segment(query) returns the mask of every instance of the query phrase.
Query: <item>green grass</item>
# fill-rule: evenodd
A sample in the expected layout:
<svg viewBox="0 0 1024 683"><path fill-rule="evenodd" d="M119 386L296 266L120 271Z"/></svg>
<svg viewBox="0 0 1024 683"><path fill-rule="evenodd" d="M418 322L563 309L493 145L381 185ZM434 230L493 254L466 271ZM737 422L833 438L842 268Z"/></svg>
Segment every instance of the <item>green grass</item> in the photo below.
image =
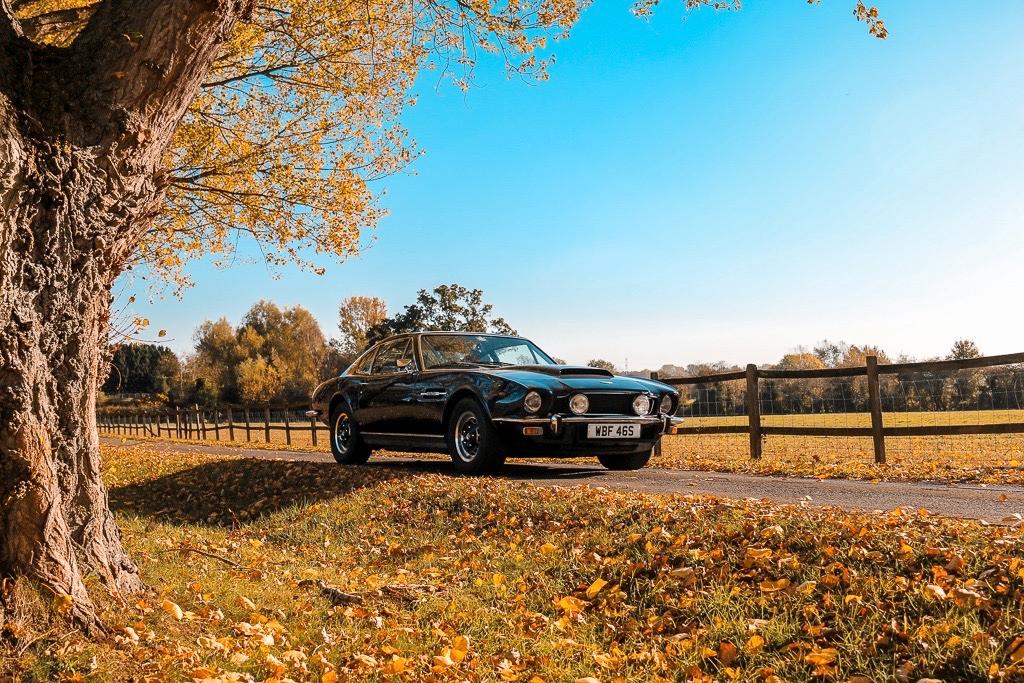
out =
<svg viewBox="0 0 1024 683"><path fill-rule="evenodd" d="M152 590L122 606L110 601L104 615L111 636L92 642L62 632L22 583L23 615L3 628L20 634L4 641L1 672L27 681L82 677L91 680L165 679L276 680L572 681L589 675L601 681L712 680L891 680L902 670L910 679L975 680L1017 674L1018 636L1024 633L1024 540L1019 530L896 512L880 516L691 497L614 493L586 487L543 489L508 481L404 474L396 470L152 452L142 448L105 448L105 474L126 542ZM359 603L335 605L310 581L320 581L359 596ZM181 621L171 614L174 604L185 612ZM200 549L225 561L177 548Z"/></svg>

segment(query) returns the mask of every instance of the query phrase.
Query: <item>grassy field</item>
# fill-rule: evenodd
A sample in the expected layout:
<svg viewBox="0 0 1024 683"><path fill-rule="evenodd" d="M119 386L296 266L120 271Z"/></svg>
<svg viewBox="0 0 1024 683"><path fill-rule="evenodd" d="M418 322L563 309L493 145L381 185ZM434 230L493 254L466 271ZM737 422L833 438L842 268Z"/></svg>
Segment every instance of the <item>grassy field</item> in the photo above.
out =
<svg viewBox="0 0 1024 683"><path fill-rule="evenodd" d="M19 616L0 626L0 680L401 681L634 681L723 680L768 681L1010 680L1020 674L1024 652L1024 538L1020 529L935 519L913 510L867 515L700 498L614 493L590 488L540 489L502 480L403 475L386 470L146 451L145 447L105 447L105 480L127 545L141 567L150 592L104 609L109 635L93 642L65 629L48 603L24 583L6 584L7 602L19 604Z"/></svg>
<svg viewBox="0 0 1024 683"><path fill-rule="evenodd" d="M987 483L1024 484L1024 435L981 435L942 437L891 437L886 439L888 462L881 466L874 465L872 442L868 437L817 437L771 436L766 438L763 459L750 462L747 435L684 435L665 437L662 456L652 461L652 466L669 468L872 479L967 481ZM959 412L886 413L883 418L886 426L917 426L1024 422L1024 411L971 411ZM861 413L765 416L762 424L781 426L851 427L870 427L869 415ZM746 425L746 417L738 416L723 418L687 418L686 425ZM309 426L292 432L291 447L297 450L314 450ZM266 447L263 430L252 432L252 443L245 443L243 431L237 430L234 445ZM285 447L284 431L271 431L271 448ZM315 451L328 451L326 430L320 430ZM222 427L220 435L223 442L227 442L228 430ZM208 430L208 440L214 439L213 432Z"/></svg>
<svg viewBox="0 0 1024 683"><path fill-rule="evenodd" d="M968 481L987 483L1024 484L1024 434L908 437L886 437L887 461L886 465L875 465L871 437L765 436L762 460L754 462L749 459L749 440L745 434L697 435L670 436L664 440L663 455L655 464L662 467L775 474L882 479ZM886 426L922 426L1024 422L1024 411L964 411L953 412L885 413L882 419ZM763 416L763 425L819 427L869 427L871 418L865 413L842 413L838 414ZM687 420L686 426L746 425L746 417L694 418Z"/></svg>

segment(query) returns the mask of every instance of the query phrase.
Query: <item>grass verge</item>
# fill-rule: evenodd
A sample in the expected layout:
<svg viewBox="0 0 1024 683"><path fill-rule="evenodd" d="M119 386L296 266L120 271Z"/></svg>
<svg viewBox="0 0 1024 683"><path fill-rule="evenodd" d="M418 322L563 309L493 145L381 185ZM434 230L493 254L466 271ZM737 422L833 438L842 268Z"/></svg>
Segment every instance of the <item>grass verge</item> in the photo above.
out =
<svg viewBox="0 0 1024 683"><path fill-rule="evenodd" d="M878 516L694 497L615 493L588 487L545 489L508 481L402 474L382 469L156 452L142 447L105 447L105 474L124 537L152 590L121 605L109 600L103 615L111 633L95 642L63 630L51 607L22 583L4 587L20 612L3 624L1 675L25 680L421 681L672 681L676 680L847 681L1010 679L1019 674L1024 652L1024 540L1020 529L936 519L914 510Z"/></svg>

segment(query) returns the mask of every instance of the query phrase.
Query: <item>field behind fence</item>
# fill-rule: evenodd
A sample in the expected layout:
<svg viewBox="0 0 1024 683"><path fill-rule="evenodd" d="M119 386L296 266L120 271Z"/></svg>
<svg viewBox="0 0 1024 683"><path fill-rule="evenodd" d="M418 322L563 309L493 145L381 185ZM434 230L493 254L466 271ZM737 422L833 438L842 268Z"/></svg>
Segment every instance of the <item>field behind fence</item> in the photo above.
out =
<svg viewBox="0 0 1024 683"><path fill-rule="evenodd" d="M660 462L669 466L703 469L751 469L812 473L815 465L825 464L838 469L871 465L878 471L897 468L913 460L919 469L937 468L1011 473L1007 480L1024 481L1024 357L1023 353L963 360L883 364L868 355L863 366L802 370L760 369L750 364L745 370L694 377L663 377L659 379L678 388L683 396L679 412L685 419L677 434L664 440ZM237 408L207 409L197 407L152 413L100 414L98 423L103 433L182 439L260 443L327 450L329 429L304 415L304 409Z"/></svg>

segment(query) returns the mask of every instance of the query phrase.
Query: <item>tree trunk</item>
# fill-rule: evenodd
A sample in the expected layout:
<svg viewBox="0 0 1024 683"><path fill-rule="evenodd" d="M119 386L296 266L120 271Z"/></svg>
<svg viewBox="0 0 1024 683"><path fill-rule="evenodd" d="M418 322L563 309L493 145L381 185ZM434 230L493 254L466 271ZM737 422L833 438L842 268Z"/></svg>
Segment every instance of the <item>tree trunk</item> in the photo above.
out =
<svg viewBox="0 0 1024 683"><path fill-rule="evenodd" d="M0 0L0 575L22 575L73 599L72 615L83 625L95 626L97 617L82 577L94 573L112 592L125 593L141 588L139 573L123 548L101 478L95 403L108 330L111 287L161 204L166 181L162 161L177 126L238 19L252 11L253 0L103 0L71 45L60 49L34 44L25 36L7 0Z"/></svg>
<svg viewBox="0 0 1024 683"><path fill-rule="evenodd" d="M96 391L101 377L109 319L110 287L124 257L111 250L111 232L143 220L158 197L150 182L133 183L107 169L104 159L66 144L43 142L23 136L9 104L0 96L0 574L25 576L58 593L73 597L72 615L85 625L94 624L94 608L83 582L85 573L94 573L115 593L129 593L142 587L138 570L125 551L107 505L107 495L100 476L100 458L95 416Z"/></svg>

